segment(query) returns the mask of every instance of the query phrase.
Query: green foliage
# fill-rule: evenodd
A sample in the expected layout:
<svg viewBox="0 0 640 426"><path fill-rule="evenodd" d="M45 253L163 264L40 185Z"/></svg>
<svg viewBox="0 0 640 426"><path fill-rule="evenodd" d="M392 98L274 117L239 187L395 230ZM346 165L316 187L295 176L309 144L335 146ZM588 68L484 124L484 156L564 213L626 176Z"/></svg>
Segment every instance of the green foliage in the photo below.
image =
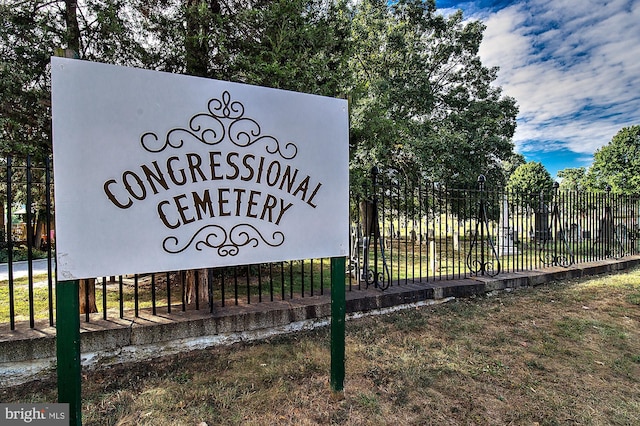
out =
<svg viewBox="0 0 640 426"><path fill-rule="evenodd" d="M507 183L507 190L514 194L518 198L525 200L530 207L537 209L549 196L554 184L550 174L542 164L538 162L528 162L517 167L510 177Z"/></svg>
<svg viewBox="0 0 640 426"><path fill-rule="evenodd" d="M80 19L81 52L79 52L81 58L91 60L116 64L143 67L149 67L149 47L143 41L144 35L140 33L136 16L131 14L130 2L125 0L111 0L106 2L93 0L85 3L84 8L78 15Z"/></svg>
<svg viewBox="0 0 640 426"><path fill-rule="evenodd" d="M620 194L635 195L640 193L640 125L622 128L608 144L595 151L593 164L589 169L586 176L586 182L590 189L603 191L609 186L613 194Z"/></svg>
<svg viewBox="0 0 640 426"><path fill-rule="evenodd" d="M502 167L504 175L505 182L507 182L515 170L520 166L526 163L526 159L525 156L519 153L514 153L511 157L507 159L502 162Z"/></svg>
<svg viewBox="0 0 640 426"><path fill-rule="evenodd" d="M565 191L578 191L586 188L586 170L583 166L579 168L568 168L558 171L558 176L561 180L560 185L560 190Z"/></svg>
<svg viewBox="0 0 640 426"><path fill-rule="evenodd" d="M345 2L332 3L325 7L326 2L319 0L280 0L268 3L265 7L245 12L237 18L250 21L255 31L253 38L240 40L240 48L231 64L229 72L240 81L252 84L329 96L343 95L348 79L347 59L349 50L348 35L348 15Z"/></svg>
<svg viewBox="0 0 640 426"><path fill-rule="evenodd" d="M351 173L368 175L372 165L391 167L410 177L424 177L448 185L473 186L479 174L484 174L491 183L504 183L502 162L511 159L517 109L514 99L503 96L499 87L494 86L497 69L482 66L478 53L485 25L478 21L466 21L460 11L446 17L437 13L435 0L400 0L391 4L383 0L352 2L345 0L238 0L229 2L196 0L88 0L73 7L74 2L27 0L0 7L0 16L6 24L0 30L0 87L3 93L0 102L0 150L4 152L36 152L45 155L50 152L49 59L57 47L74 48L82 59L174 72L349 99L351 110Z"/></svg>
<svg viewBox="0 0 640 426"><path fill-rule="evenodd" d="M549 173L541 163L532 161L518 166L511 176L507 184L507 189L514 192L522 194L538 193L541 191L549 191L553 186L553 181Z"/></svg>
<svg viewBox="0 0 640 426"><path fill-rule="evenodd" d="M117 0L106 2L91 0L83 3L82 10L76 14L80 33L75 34L66 27L67 15L66 4L72 2L26 0L18 2L2 3L0 7L0 19L4 23L0 30L0 147L0 154L31 154L41 159L50 153L51 116L50 105L50 81L49 68L50 58L58 48L77 47L77 54L80 58L126 65L141 65L145 60L143 47L135 40L135 27L125 11L126 2Z"/></svg>
<svg viewBox="0 0 640 426"><path fill-rule="evenodd" d="M347 72L349 17L346 1L300 0L279 0L275 1L257 0L228 2L193 0L162 0L140 1L135 6L141 26L141 32L154 40L153 44L146 45L146 67L177 73L186 73L205 77L330 96L342 96L348 77Z"/></svg>
<svg viewBox="0 0 640 426"><path fill-rule="evenodd" d="M485 26L477 21L465 22L461 12L445 17L436 13L435 1L404 0L390 6L383 0L364 0L355 7L352 28L354 54L351 63L355 84L350 93L352 102L351 156L352 170L366 173L373 164L398 169L406 176L421 176L450 185L466 185L475 182L481 172L494 182L502 181L500 161L509 158L513 151L511 140L514 131L517 108L513 99L501 96L501 90L491 85L496 77L496 69L483 67L477 54Z"/></svg>
<svg viewBox="0 0 640 426"><path fill-rule="evenodd" d="M13 247L13 254L12 260L15 262L28 260L28 250L24 245L19 247ZM32 249L32 259L46 259L48 255L47 251ZM8 263L8 251L6 247L0 248L0 263Z"/></svg>
<svg viewBox="0 0 640 426"><path fill-rule="evenodd" d="M49 95L49 79L47 67L52 50L50 48L59 38L58 30L55 26L56 14L35 2L21 2L14 4L3 2L0 6L0 19L3 23L0 30L0 153L36 154L49 149L49 140L50 128L48 103Z"/></svg>

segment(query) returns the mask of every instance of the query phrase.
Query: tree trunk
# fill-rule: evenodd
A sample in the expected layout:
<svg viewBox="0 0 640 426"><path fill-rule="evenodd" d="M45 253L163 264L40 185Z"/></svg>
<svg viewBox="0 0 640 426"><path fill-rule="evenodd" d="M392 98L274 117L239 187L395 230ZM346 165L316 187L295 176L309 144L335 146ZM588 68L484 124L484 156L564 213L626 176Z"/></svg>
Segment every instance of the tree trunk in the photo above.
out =
<svg viewBox="0 0 640 426"><path fill-rule="evenodd" d="M80 32L77 17L77 0L65 0L65 21L67 29L66 38L67 48L74 51L75 54L79 55L80 45Z"/></svg>
<svg viewBox="0 0 640 426"><path fill-rule="evenodd" d="M208 274L208 269L199 269L197 270L189 270L184 272L185 300L185 304L195 309L196 301L196 295L198 298L198 309L204 309L208 308L209 299ZM196 290L196 283L197 285L197 293Z"/></svg>
<svg viewBox="0 0 640 426"><path fill-rule="evenodd" d="M98 312L96 301L95 287L96 279L81 279L79 284L79 297L80 313L83 314L90 313L94 313ZM86 293L88 290L88 299Z"/></svg>
<svg viewBox="0 0 640 426"><path fill-rule="evenodd" d="M77 0L65 0L65 10L64 17L67 30L65 36L66 46L68 50L73 51L71 57L80 57L80 31L77 16ZM96 302L95 287L96 283L96 279L81 279L79 289L79 297L80 313L85 314L98 312ZM36 239L38 245L40 242L39 233Z"/></svg>
<svg viewBox="0 0 640 426"><path fill-rule="evenodd" d="M187 9L185 26L186 30L185 38L186 74L207 77L209 73L210 47L207 38L208 34L206 22L210 17L205 14L204 9L208 9L208 13L221 14L221 7L218 0L205 1L201 0L185 0ZM179 274L180 279L185 289L185 305L195 308L197 296L199 310L208 307L209 296L207 268L206 269L189 270Z"/></svg>
<svg viewBox="0 0 640 426"><path fill-rule="evenodd" d="M380 237L380 233L379 224L377 221L377 213L373 202L369 200L364 200L359 203L360 220L362 225L363 235L366 238L370 237L372 234L376 237Z"/></svg>
<svg viewBox="0 0 640 426"><path fill-rule="evenodd" d="M45 230L45 222L42 214L38 214L37 216L35 229L34 232L34 236L33 247L37 250L43 250L43 244L46 239L42 237Z"/></svg>
<svg viewBox="0 0 640 426"><path fill-rule="evenodd" d="M186 35L185 37L186 73L192 75L208 77L209 70L210 48L208 40L208 29L206 24L210 18L207 13L219 14L221 10L219 2L216 0L211 1L195 0L186 0Z"/></svg>

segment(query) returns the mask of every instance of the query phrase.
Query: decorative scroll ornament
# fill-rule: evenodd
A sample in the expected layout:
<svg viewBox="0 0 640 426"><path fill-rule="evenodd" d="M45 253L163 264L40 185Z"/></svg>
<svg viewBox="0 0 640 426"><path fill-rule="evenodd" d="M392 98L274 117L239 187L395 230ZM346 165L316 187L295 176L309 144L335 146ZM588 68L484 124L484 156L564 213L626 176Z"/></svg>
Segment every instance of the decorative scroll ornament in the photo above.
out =
<svg viewBox="0 0 640 426"><path fill-rule="evenodd" d="M211 224L203 227L198 230L186 244L181 244L177 237L173 236L166 237L163 243L163 247L166 252L174 254L180 253L188 249L192 244L198 252L206 248L213 249L217 249L218 255L222 257L231 256L235 256L239 253L241 248L245 246L257 247L261 242L266 244L271 247L277 247L283 244L285 238L283 233L279 231L273 232L270 237L266 237L255 227L249 224L241 224L235 225L228 233L222 226Z"/></svg>
<svg viewBox="0 0 640 426"><path fill-rule="evenodd" d="M466 258L466 263L469 270L474 274L487 275L493 277L498 275L501 271L501 263L496 249L490 234L484 192L485 177L480 174L478 181L480 188L480 200L478 206L478 218L476 224L474 236Z"/></svg>
<svg viewBox="0 0 640 426"><path fill-rule="evenodd" d="M359 202L360 216L362 220L363 230L362 238L357 239L362 242L362 259L355 258L356 270L360 271L360 279L366 283L367 288L371 285L383 291L389 288L391 284L391 277L385 255L384 239L381 238L379 215L378 214L378 175L379 171L377 167L373 167L371 173L373 188L373 200L363 200ZM369 264L370 260L370 253L373 253L373 269ZM378 253L382 261L382 265L379 264ZM373 250L371 252L370 247L373 239Z"/></svg>
<svg viewBox="0 0 640 426"><path fill-rule="evenodd" d="M567 268L575 263L575 258L567 240L567 236L561 223L556 228L555 236L551 224L547 232L547 237L544 241L540 250L540 261L546 266L562 266L563 268ZM558 215L558 207L556 204L552 211L552 224L560 221Z"/></svg>
<svg viewBox="0 0 640 426"><path fill-rule="evenodd" d="M232 101L229 91L224 91L221 99L214 98L208 101L207 112L199 113L190 118L188 128L174 128L168 131L165 137L161 139L155 132L146 132L141 136L140 141L144 149L153 153L158 153L170 147L176 149L181 148L186 142L193 141L213 146L227 140L239 147L248 147L257 143L264 143L266 151L270 154L277 154L287 160L293 159L297 154L297 146L291 142L281 145L278 139L270 135L263 135L259 123L252 118L245 117L245 107L240 101Z"/></svg>

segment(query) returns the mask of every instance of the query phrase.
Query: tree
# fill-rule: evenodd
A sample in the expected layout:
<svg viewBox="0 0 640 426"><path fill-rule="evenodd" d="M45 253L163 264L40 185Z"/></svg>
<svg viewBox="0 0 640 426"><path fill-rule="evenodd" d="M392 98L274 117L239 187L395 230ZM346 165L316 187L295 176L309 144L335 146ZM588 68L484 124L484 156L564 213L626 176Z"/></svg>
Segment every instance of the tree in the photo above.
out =
<svg viewBox="0 0 640 426"><path fill-rule="evenodd" d="M586 168L581 167L579 168L568 168L558 171L557 175L561 180L559 188L563 191L577 191L582 190L586 188Z"/></svg>
<svg viewBox="0 0 640 426"><path fill-rule="evenodd" d="M230 1L180 0L139 0L134 4L148 38L154 41L147 46L147 67L170 72L192 74L212 78L329 96L343 95L348 73L347 63L349 48L349 14L346 0L240 0Z"/></svg>
<svg viewBox="0 0 640 426"><path fill-rule="evenodd" d="M346 1L342 0L328 2L324 0L280 0L270 2L264 7L251 11L243 11L239 17L252 23L253 36L244 38L238 42L240 48L234 57L229 71L241 81L252 84L328 96L339 96L344 94L349 79L348 70L348 58L350 53L349 34L349 15Z"/></svg>
<svg viewBox="0 0 640 426"><path fill-rule="evenodd" d="M52 50L50 46L60 40L59 26L56 26L57 11L44 2L25 1L12 4L4 2L0 5L0 18L3 24L0 30L0 155L30 155L35 163L40 163L50 154L50 112L49 75L47 67ZM46 196L44 186L34 185L32 189L33 204L37 206L37 223L34 227L33 239L26 243L40 249L40 231L45 227L39 212L45 203ZM13 201L26 203L26 194L18 189L13 194ZM26 180L26 170L14 169L13 178ZM3 203L6 201L3 193Z"/></svg>
<svg viewBox="0 0 640 426"><path fill-rule="evenodd" d="M424 177L451 185L474 185L479 174L484 174L492 182L503 182L500 161L509 158L513 152L512 136L515 130L516 105L514 99L502 96L500 88L492 86L498 69L483 67L478 52L484 27L479 21L465 22L461 11L447 17L436 13L435 1L401 0L390 5L384 0L364 0L356 4L352 24L354 50L351 67L355 83L351 90L351 168L356 173L366 174L373 164L397 169L407 176Z"/></svg>
<svg viewBox="0 0 640 426"><path fill-rule="evenodd" d="M586 182L589 188L602 191L609 187L614 194L640 194L640 125L622 128L608 144L597 150L594 154L594 161L586 175Z"/></svg>
<svg viewBox="0 0 640 426"><path fill-rule="evenodd" d="M3 23L0 29L0 150L2 154L18 154L47 155L50 150L50 144L49 79L47 68L52 49L59 39L59 30L52 25L56 22L56 12L36 1L11 4L4 2L0 5L0 19Z"/></svg>
<svg viewBox="0 0 640 426"><path fill-rule="evenodd" d="M506 189L536 211L542 209L546 201L548 201L548 195L553 187L554 183L550 174L541 163L532 161L519 166L510 177L507 183Z"/></svg>
<svg viewBox="0 0 640 426"><path fill-rule="evenodd" d="M516 169L520 166L526 163L526 159L525 156L519 153L513 153L513 155L502 162L502 167L504 175L505 182L507 182Z"/></svg>
<svg viewBox="0 0 640 426"><path fill-rule="evenodd" d="M409 176L423 176L448 184L473 183L481 172L492 182L503 182L500 162L510 157L517 110L514 99L502 96L500 87L493 87L497 69L483 67L477 53L485 27L479 22L465 22L461 11L446 18L436 13L435 1L401 0L391 4L382 0L365 0L353 4L345 0L237 0L233 1L203 0L100 1L88 0L77 6L75 21L64 15L66 1L23 0L13 7L3 6L0 10L9 26L0 30L3 53L1 73L3 88L0 146L6 146L5 153L36 149L49 154L48 58L56 47L71 47L65 41L72 21L78 24L72 30L79 58L181 73L331 96L348 96L352 108L351 161L353 170L368 174L371 165L393 166Z"/></svg>
<svg viewBox="0 0 640 426"><path fill-rule="evenodd" d="M108 1L88 0L79 7L76 1L67 0L61 1L25 0L0 4L0 18L3 22L0 32L0 154L29 154L39 161L51 153L50 81L49 68L50 58L59 47L73 50L79 58L126 65L140 65L148 55L142 45L136 41L135 27L125 12L126 1L120 0Z"/></svg>

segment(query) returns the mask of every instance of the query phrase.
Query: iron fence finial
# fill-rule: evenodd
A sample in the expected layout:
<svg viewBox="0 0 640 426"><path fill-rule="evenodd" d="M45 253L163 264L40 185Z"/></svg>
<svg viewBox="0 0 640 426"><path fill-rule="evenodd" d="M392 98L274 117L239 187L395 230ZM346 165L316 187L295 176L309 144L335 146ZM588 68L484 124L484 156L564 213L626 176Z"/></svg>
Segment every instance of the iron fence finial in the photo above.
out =
<svg viewBox="0 0 640 426"><path fill-rule="evenodd" d="M484 185L486 181L486 177L482 174L480 174L477 179L478 185L479 183L479 188L481 191L484 190Z"/></svg>

